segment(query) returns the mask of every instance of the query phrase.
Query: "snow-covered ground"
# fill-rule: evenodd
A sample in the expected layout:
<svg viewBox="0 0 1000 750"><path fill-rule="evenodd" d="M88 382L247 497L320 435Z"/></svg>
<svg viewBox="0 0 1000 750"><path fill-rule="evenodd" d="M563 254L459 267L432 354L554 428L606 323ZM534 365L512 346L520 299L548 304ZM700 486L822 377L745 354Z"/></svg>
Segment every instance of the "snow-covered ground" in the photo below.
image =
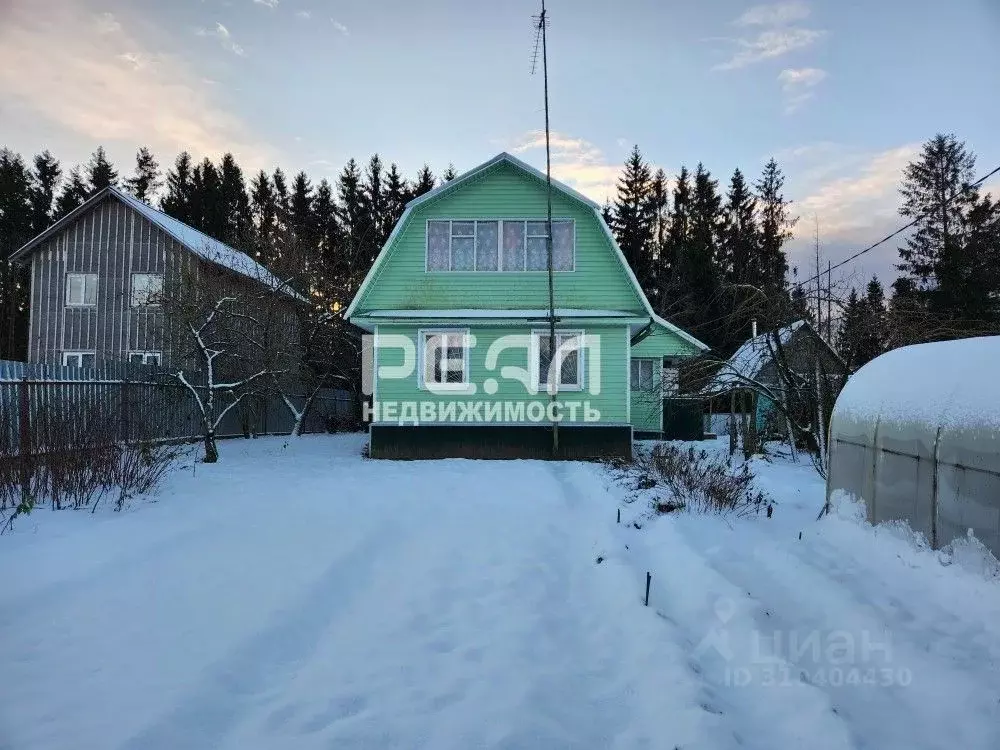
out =
<svg viewBox="0 0 1000 750"><path fill-rule="evenodd" d="M177 471L157 497L120 514L35 511L0 542L0 749L361 748L636 748L887 749L1000 747L1000 581L919 548L902 529L871 529L851 516L850 506L816 523L823 485L806 464L758 464L761 486L776 499L774 518L728 519L677 514L632 525L647 510L611 472L596 464L526 462L391 462L362 460L358 435L224 442L220 464ZM652 573L650 607L642 606L646 570Z"/></svg>

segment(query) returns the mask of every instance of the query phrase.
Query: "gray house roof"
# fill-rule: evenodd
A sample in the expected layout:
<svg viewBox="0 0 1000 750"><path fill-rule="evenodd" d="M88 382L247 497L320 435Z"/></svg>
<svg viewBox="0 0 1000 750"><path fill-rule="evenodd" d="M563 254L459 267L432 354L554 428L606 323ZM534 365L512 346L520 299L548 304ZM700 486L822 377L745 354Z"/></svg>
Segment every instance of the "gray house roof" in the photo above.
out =
<svg viewBox="0 0 1000 750"><path fill-rule="evenodd" d="M139 213L191 252L208 261L259 282L273 289L280 289L291 296L301 299L300 295L290 289L262 265L249 256L152 207L132 196L114 187L107 187L97 192L80 206L29 241L10 256L11 261L23 262L32 251L47 239L57 233L106 197L112 196Z"/></svg>
<svg viewBox="0 0 1000 750"><path fill-rule="evenodd" d="M776 330L762 333L745 341L723 365L701 392L707 395L716 394L745 386L747 382L757 380L766 366L773 360L776 345L785 346L789 345L795 333L802 329L810 332L813 336L837 361L842 363L840 356L812 328L806 320L799 320Z"/></svg>

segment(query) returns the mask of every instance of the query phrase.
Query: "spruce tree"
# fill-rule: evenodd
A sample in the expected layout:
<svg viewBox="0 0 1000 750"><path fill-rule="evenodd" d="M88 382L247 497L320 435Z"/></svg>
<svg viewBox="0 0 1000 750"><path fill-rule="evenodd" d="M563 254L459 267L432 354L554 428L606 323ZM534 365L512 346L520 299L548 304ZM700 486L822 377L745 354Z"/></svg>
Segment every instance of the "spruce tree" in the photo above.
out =
<svg viewBox="0 0 1000 750"><path fill-rule="evenodd" d="M734 284L762 285L766 280L758 264L760 239L757 223L757 201L746 182L741 170L736 169L732 175L723 210L723 224L721 232L720 261L728 281Z"/></svg>
<svg viewBox="0 0 1000 750"><path fill-rule="evenodd" d="M190 225L211 237L221 240L226 231L226 213L221 194L219 171L208 157L194 168L192 175L192 193Z"/></svg>
<svg viewBox="0 0 1000 750"><path fill-rule="evenodd" d="M266 265L270 264L274 258L274 228L276 208L274 195L269 176L261 169L251 181L250 190L250 206L251 218L254 227L255 243L254 253L257 259Z"/></svg>
<svg viewBox="0 0 1000 750"><path fill-rule="evenodd" d="M26 271L8 262L9 256L32 237L32 209L31 200L32 176L21 155L3 147L0 151L0 359L23 359L26 353L27 326L28 282Z"/></svg>
<svg viewBox="0 0 1000 750"><path fill-rule="evenodd" d="M361 235L363 262L366 266L370 266L388 236L385 185L381 157L376 153L370 159L365 172L362 193L364 204L364 225Z"/></svg>
<svg viewBox="0 0 1000 750"><path fill-rule="evenodd" d="M218 170L218 199L223 217L221 234L216 238L240 250L252 252L254 244L254 234L246 186L242 170L231 153L227 153L222 156Z"/></svg>
<svg viewBox="0 0 1000 750"><path fill-rule="evenodd" d="M108 159L103 146L98 146L87 165L85 170L89 193L95 192L109 186L116 186L118 182L118 173Z"/></svg>
<svg viewBox="0 0 1000 750"><path fill-rule="evenodd" d="M34 170L30 195L32 235L36 235L42 232L52 223L56 190L60 180L62 171L59 162L47 150L34 157Z"/></svg>
<svg viewBox="0 0 1000 750"><path fill-rule="evenodd" d="M680 275L680 259L687 251L691 238L691 214L692 210L690 174L686 167L682 166L672 193L672 201L673 205L661 260L661 268L669 269L669 273L661 273L658 312L669 317L684 313L682 299L687 296L687 291L684 287L684 281Z"/></svg>
<svg viewBox="0 0 1000 750"><path fill-rule="evenodd" d="M746 339L746 333L751 327L751 321L756 318L766 326L771 322L764 312L767 307L767 295L774 291L766 288L766 280L758 263L760 256L760 236L757 224L757 202L740 170L736 169L731 178L722 212L718 263L725 285L720 301L722 349L727 352L734 349Z"/></svg>
<svg viewBox="0 0 1000 750"><path fill-rule="evenodd" d="M458 176L454 166L451 162L449 164L445 171L442 175L443 182L450 182Z"/></svg>
<svg viewBox="0 0 1000 750"><path fill-rule="evenodd" d="M652 173L636 144L625 162L622 174L618 180L617 195L612 211L613 221L612 226L617 241L629 265L645 290L650 287L655 226L654 208L650 199L652 184Z"/></svg>
<svg viewBox="0 0 1000 750"><path fill-rule="evenodd" d="M318 245L317 249L322 269L321 274L326 286L330 285L335 277L336 267L336 257L340 240L339 226L337 220L337 211L332 188L328 180L322 179L316 189L313 204L313 209L317 241Z"/></svg>
<svg viewBox="0 0 1000 750"><path fill-rule="evenodd" d="M305 172L301 171L294 177L289 204L289 217L291 232L295 242L300 258L309 264L314 263L318 247L313 210L313 204L314 198L312 185Z"/></svg>
<svg viewBox="0 0 1000 750"><path fill-rule="evenodd" d="M790 215L790 201L783 196L784 176L776 161L772 158L766 164L760 178L755 184L759 214L759 255L757 264L758 283L763 287L771 289L773 293L785 289L788 264L784 246L792 237L792 230L798 218Z"/></svg>
<svg viewBox="0 0 1000 750"><path fill-rule="evenodd" d="M938 134L925 143L919 158L905 167L901 192L903 200L899 212L904 217L916 220L915 230L899 250L900 263L896 266L902 275L893 286L897 294L907 294L912 298L901 305L928 314L938 323L950 322L955 329L978 326L989 290L984 288L979 259L969 245L970 217L980 203L978 191L969 185L974 179L975 157L953 134ZM989 208L980 206L975 221L988 224Z"/></svg>
<svg viewBox="0 0 1000 750"><path fill-rule="evenodd" d="M425 163L424 166L419 170L410 195L410 199L418 197L435 188L435 178L429 166Z"/></svg>
<svg viewBox="0 0 1000 750"><path fill-rule="evenodd" d="M89 194L89 189L81 174L79 166L75 166L70 171L68 177L63 184L56 200L56 208L54 217L57 221L67 215L85 202Z"/></svg>
<svg viewBox="0 0 1000 750"><path fill-rule="evenodd" d="M271 180L274 198L275 215L274 222L274 231L277 236L284 236L289 230L290 215L289 192L286 177L281 167L274 169Z"/></svg>
<svg viewBox="0 0 1000 750"><path fill-rule="evenodd" d="M345 291L345 295L352 294L368 270L368 265L362 260L361 242L365 224L365 202L361 182L361 174L356 161L351 157L337 179L338 215L343 237L342 251L339 255L336 270L338 286Z"/></svg>
<svg viewBox="0 0 1000 750"><path fill-rule="evenodd" d="M172 169L168 171L166 181L166 192L161 201L161 209L169 215L185 223L191 223L193 210L192 203L194 189L192 180L193 176L192 157L187 151L182 151L176 158Z"/></svg>
<svg viewBox="0 0 1000 750"><path fill-rule="evenodd" d="M159 164L147 146L141 146L136 155L135 175L125 180L125 186L129 193L143 202L150 203L162 184L161 175Z"/></svg>
<svg viewBox="0 0 1000 750"><path fill-rule="evenodd" d="M402 215L411 193L409 186L399 170L397 165L394 161L390 166L385 179L386 215L386 229L390 232Z"/></svg>

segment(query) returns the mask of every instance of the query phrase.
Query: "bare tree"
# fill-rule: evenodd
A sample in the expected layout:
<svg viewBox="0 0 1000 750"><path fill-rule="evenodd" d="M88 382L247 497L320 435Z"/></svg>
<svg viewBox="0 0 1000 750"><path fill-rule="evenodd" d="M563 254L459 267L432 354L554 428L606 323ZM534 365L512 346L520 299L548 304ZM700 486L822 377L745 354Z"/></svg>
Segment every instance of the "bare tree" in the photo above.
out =
<svg viewBox="0 0 1000 750"><path fill-rule="evenodd" d="M257 279L211 264L202 263L182 272L162 296L170 354L170 375L187 389L198 411L204 442L206 464L218 461L216 433L225 416L251 395L266 395L269 382L286 372L295 356L296 344L292 330L281 328L272 302L277 294L281 294L280 285L270 280Z"/></svg>

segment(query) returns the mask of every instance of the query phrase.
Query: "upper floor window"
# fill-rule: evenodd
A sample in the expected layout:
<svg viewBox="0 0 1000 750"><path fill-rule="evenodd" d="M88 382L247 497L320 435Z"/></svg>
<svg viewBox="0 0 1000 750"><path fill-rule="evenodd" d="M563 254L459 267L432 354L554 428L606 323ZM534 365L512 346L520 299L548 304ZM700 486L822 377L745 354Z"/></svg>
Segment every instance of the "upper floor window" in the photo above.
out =
<svg viewBox="0 0 1000 750"><path fill-rule="evenodd" d="M66 306L96 306L97 300L98 278L97 274L68 273L67 277L66 290Z"/></svg>
<svg viewBox="0 0 1000 750"><path fill-rule="evenodd" d="M547 271L547 222L543 220L428 220L427 225L426 271L471 271L484 272ZM557 271L574 271L575 253L575 229L573 220L560 219L552 221L553 269Z"/></svg>
<svg viewBox="0 0 1000 750"><path fill-rule="evenodd" d="M133 273L131 287L131 306L135 307L159 305L163 289L163 274L139 273Z"/></svg>

